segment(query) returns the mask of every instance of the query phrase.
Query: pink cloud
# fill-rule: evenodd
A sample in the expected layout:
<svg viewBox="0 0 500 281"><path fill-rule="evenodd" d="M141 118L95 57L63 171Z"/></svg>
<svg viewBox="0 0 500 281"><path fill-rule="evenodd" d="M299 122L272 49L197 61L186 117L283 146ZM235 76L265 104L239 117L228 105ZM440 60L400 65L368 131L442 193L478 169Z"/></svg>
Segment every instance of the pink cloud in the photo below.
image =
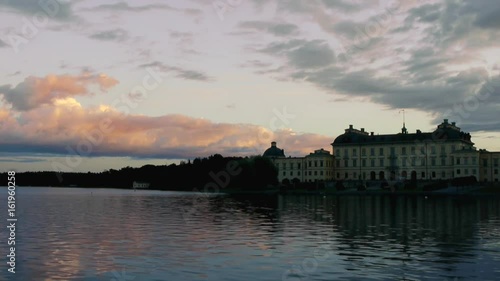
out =
<svg viewBox="0 0 500 281"><path fill-rule="evenodd" d="M57 99L53 104L41 106L29 111L19 112L0 108L0 133L3 137L0 141L0 148L17 147L17 152L30 151L65 154L75 151L79 154L87 156L103 156L108 155L180 159L206 156L217 153L227 156L241 156L260 155L269 147L271 141L277 141L280 147L285 149L287 156L303 156L316 149L323 148L328 149L333 138L314 134L299 134L284 130L273 132L261 126L246 124L215 123L205 119L194 118L182 115L167 115L156 117L137 115L128 115L107 107L84 108L73 98Z"/></svg>
<svg viewBox="0 0 500 281"><path fill-rule="evenodd" d="M94 74L86 72L79 76L63 75L48 75L42 78L30 76L14 87L7 85L0 86L0 92L6 101L11 104L14 109L22 111L31 110L40 106L48 104L52 104L57 100L75 96L90 95L89 86L94 85L99 86L102 92L116 85L119 81L104 74Z"/></svg>

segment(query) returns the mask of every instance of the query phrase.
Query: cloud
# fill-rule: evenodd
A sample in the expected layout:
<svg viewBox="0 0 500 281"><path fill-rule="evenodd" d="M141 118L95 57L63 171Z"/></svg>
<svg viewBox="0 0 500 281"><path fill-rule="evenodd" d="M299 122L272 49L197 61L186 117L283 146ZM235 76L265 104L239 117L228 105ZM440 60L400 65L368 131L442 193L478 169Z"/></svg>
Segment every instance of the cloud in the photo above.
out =
<svg viewBox="0 0 500 281"><path fill-rule="evenodd" d="M388 108L410 108L430 113L438 122L443 118L454 119L468 131L484 129L500 131L500 124L491 120L491 116L496 116L500 108L500 76L494 54L500 54L500 43L497 39L500 34L496 18L489 16L500 7L497 1L473 2L452 1L425 3L418 1L409 1L391 10L387 9L350 18L333 18L321 7L338 5L341 1L300 3L294 0L289 0L290 9L314 21L329 38L317 40L307 38L279 39L260 44L253 42L248 46L259 54L268 55L272 59L266 60L274 69L266 69L258 63L248 63L244 66L255 68L257 73L268 76L271 72L275 79L310 83L340 99L362 99L384 105ZM489 86L488 94L483 94Z"/></svg>
<svg viewBox="0 0 500 281"><path fill-rule="evenodd" d="M265 48L258 50L261 52L271 54L277 56L283 56L287 58L290 65L297 68L315 68L328 66L335 61L335 55L333 50L329 47L327 42L320 40L315 40L311 41L294 39L283 43L271 43Z"/></svg>
<svg viewBox="0 0 500 281"><path fill-rule="evenodd" d="M140 65L139 67L143 68L150 67L155 67L159 68L162 72L170 72L174 73L176 77L188 80L203 81L212 81L215 79L202 72L183 68L175 66L170 66L166 65L161 62L157 61L154 62Z"/></svg>
<svg viewBox="0 0 500 281"><path fill-rule="evenodd" d="M31 76L26 78L25 80L14 87L10 85L0 85L0 93L7 102L10 103L15 110L26 111L45 105L53 104L60 99L64 99L70 97L82 95L90 95L91 93L88 88L91 84L99 86L101 91L105 91L118 83L118 81L104 74L98 74L85 73L79 76L63 75L49 75L42 78Z"/></svg>
<svg viewBox="0 0 500 281"><path fill-rule="evenodd" d="M154 10L176 10L176 9L168 5L164 4L150 4L138 6L130 6L128 3L124 2L117 2L119 3L109 4L105 4L94 7L88 10L101 11L110 11L114 12L121 11L140 12Z"/></svg>
<svg viewBox="0 0 500 281"><path fill-rule="evenodd" d="M103 41L115 41L120 42L125 41L128 37L128 32L123 29L119 28L117 29L110 30L98 32L91 35L90 34L90 38Z"/></svg>
<svg viewBox="0 0 500 281"><path fill-rule="evenodd" d="M288 155L304 155L320 147L328 147L333 138L314 134L297 134L288 130L284 130L273 132L261 126L246 124L215 123L205 119L194 118L182 115L167 115L154 117L124 114L108 106L84 108L74 98L69 97L46 107L42 107L18 114L7 109L0 109L0 150L16 153L43 153L49 155L68 155L74 157L78 153L84 156L126 156L142 158L157 158L182 159L206 156L217 153L225 155L244 156L259 154L269 147L271 141L277 141L288 150Z"/></svg>
<svg viewBox="0 0 500 281"><path fill-rule="evenodd" d="M298 34L298 28L296 25L287 23L280 23L261 21L246 21L239 24L239 28L246 30L254 30L260 32L264 32L278 36L287 36L294 35Z"/></svg>
<svg viewBox="0 0 500 281"><path fill-rule="evenodd" d="M77 16L73 13L72 8L73 3L64 1L49 0L45 1L27 0L17 0L13 1L9 0L2 0L0 3L0 11L2 10L10 12L16 12L28 15L33 16L40 14L47 15L53 19L59 21L71 21L77 19Z"/></svg>
<svg viewBox="0 0 500 281"><path fill-rule="evenodd" d="M465 13L472 13L476 15L474 23L477 26L481 28L492 29L496 29L500 28L500 20L498 16L500 12L500 7L498 1L494 0L484 0L482 1L467 1L464 6L462 10Z"/></svg>
<svg viewBox="0 0 500 281"><path fill-rule="evenodd" d="M9 45L0 39L0 48L6 47L10 46Z"/></svg>

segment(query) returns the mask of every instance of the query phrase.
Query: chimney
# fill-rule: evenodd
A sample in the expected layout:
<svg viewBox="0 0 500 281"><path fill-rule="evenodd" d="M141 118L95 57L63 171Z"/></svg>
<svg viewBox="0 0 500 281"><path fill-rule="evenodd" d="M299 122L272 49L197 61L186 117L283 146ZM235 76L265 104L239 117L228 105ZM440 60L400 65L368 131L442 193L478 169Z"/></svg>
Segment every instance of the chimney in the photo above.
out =
<svg viewBox="0 0 500 281"><path fill-rule="evenodd" d="M349 129L353 129L353 125L349 125Z"/></svg>
<svg viewBox="0 0 500 281"><path fill-rule="evenodd" d="M448 124L448 119L444 119L444 124Z"/></svg>
<svg viewBox="0 0 500 281"><path fill-rule="evenodd" d="M363 128L361 128L361 132L364 132L366 130Z"/></svg>
<svg viewBox="0 0 500 281"><path fill-rule="evenodd" d="M274 140L272 143L271 141L271 145L272 147L276 147L277 144Z"/></svg>
<svg viewBox="0 0 500 281"><path fill-rule="evenodd" d="M374 132L370 132L370 135L373 136L374 136Z"/></svg>
<svg viewBox="0 0 500 281"><path fill-rule="evenodd" d="M454 126L456 126L456 122L454 122L450 123Z"/></svg>
<svg viewBox="0 0 500 281"><path fill-rule="evenodd" d="M416 132L418 134L422 133L421 132L421 130L417 129Z"/></svg>

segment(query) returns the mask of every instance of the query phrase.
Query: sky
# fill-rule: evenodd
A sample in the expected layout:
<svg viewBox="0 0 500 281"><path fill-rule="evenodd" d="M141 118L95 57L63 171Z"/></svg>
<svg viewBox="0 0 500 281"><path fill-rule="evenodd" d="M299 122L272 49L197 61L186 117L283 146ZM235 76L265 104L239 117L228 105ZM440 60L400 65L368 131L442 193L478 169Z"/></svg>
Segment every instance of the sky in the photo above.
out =
<svg viewBox="0 0 500 281"><path fill-rule="evenodd" d="M168 164L218 153L224 156L247 156L261 154L275 140L288 156L303 156L319 148L332 149L330 143L350 125L378 134L400 133L404 117L409 132L432 131L446 118L470 134L477 147L500 152L500 16L499 0L464 1L390 0L215 0L125 1L0 0L0 171L96 171L148 164Z"/></svg>

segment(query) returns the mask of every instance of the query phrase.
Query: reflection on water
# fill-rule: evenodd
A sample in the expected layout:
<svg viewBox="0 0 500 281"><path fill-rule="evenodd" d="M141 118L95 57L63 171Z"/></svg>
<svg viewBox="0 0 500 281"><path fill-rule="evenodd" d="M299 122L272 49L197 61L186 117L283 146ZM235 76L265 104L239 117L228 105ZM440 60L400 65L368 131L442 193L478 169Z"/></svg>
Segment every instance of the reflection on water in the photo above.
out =
<svg viewBox="0 0 500 281"><path fill-rule="evenodd" d="M240 197L218 196L206 197L190 193L95 189L20 188L18 195L17 261L15 278L5 270L0 274L0 279L11 280L277 280L495 280L500 273L500 198L489 198L377 196L344 196L338 197L304 196ZM0 253L7 253L7 243L0 243ZM6 190L2 189L0 200L6 202ZM4 223L6 218L6 210L1 212ZM2 227L2 238L8 234Z"/></svg>

